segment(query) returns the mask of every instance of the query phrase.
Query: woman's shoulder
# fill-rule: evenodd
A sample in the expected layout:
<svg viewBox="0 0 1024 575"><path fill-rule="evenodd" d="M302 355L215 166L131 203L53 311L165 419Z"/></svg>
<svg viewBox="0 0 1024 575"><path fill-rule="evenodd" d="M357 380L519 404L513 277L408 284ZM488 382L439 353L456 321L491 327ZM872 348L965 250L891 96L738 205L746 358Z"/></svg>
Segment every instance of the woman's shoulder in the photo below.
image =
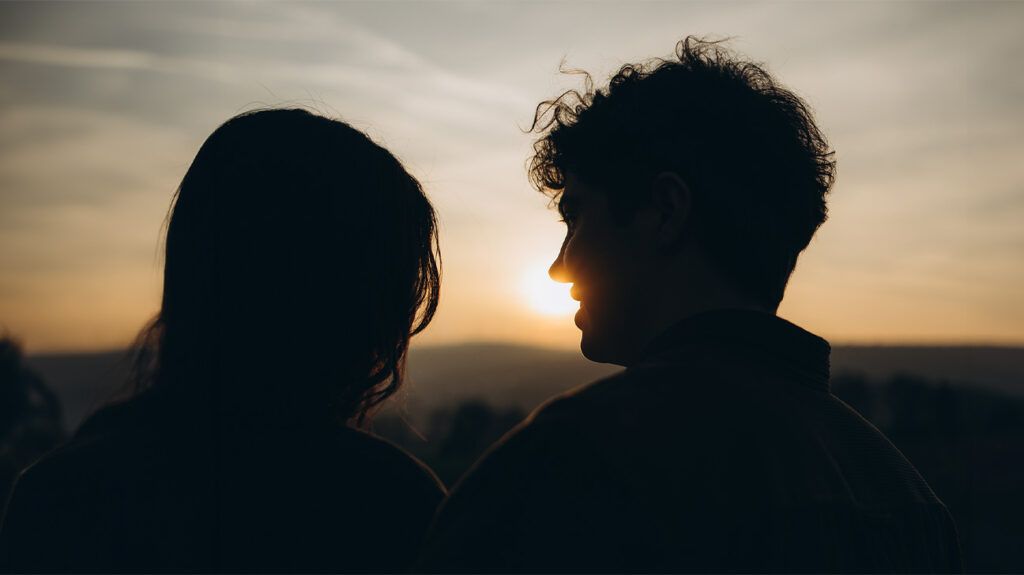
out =
<svg viewBox="0 0 1024 575"><path fill-rule="evenodd" d="M148 441L142 434L130 435L118 433L103 433L77 436L49 452L21 472L16 485L21 490L41 491L49 494L76 497L83 491L118 489L117 484L129 479L130 469L142 466L162 450L157 446L147 446Z"/></svg>
<svg viewBox="0 0 1024 575"><path fill-rule="evenodd" d="M17 558L26 559L24 565L53 566L55 571L67 570L58 567L59 561L56 557L47 560L47 546L51 544L77 545L76 541L85 539L83 535L72 533L74 525L101 523L112 514L111 502L130 500L132 487L145 482L131 481L132 472L126 470L124 463L132 458L123 457L123 449L112 446L110 438L104 435L93 435L74 439L48 453L20 473L14 484L2 514L2 533L0 537L0 566Z"/></svg>

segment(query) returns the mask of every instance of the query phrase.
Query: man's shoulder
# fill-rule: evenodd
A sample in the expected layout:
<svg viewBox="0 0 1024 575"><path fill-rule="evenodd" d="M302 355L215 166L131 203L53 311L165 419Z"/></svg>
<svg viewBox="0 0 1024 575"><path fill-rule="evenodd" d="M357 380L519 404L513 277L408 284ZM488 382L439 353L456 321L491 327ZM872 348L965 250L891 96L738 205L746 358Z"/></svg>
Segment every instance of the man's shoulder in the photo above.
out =
<svg viewBox="0 0 1024 575"><path fill-rule="evenodd" d="M557 557L578 557L567 548L590 549L585 562L597 564L603 555L592 547L598 539L618 536L626 525L650 526L646 512L669 505L663 495L705 491L699 487L704 484L702 459L716 441L703 439L694 431L701 424L686 415L696 408L677 404L674 397L659 397L662 378L672 378L674 370L644 368L626 370L551 398L492 447L457 484L439 513L423 563L428 568L465 564L469 567L529 564L533 561L557 571ZM464 549L477 549L468 560ZM669 386L686 382L668 381Z"/></svg>
<svg viewBox="0 0 1024 575"><path fill-rule="evenodd" d="M651 426L666 418L672 419L674 428L693 425L714 425L715 413L708 407L717 407L717 403L737 400L735 394L731 394L715 374L691 369L679 363L664 362L638 365L552 397L537 408L525 421L522 430L529 428L539 435L557 434L563 431L577 437L583 430L595 437L610 433L627 433Z"/></svg>
<svg viewBox="0 0 1024 575"><path fill-rule="evenodd" d="M676 477L693 477L692 469L703 469L701 477L708 482L757 476L758 465L772 467L773 461L797 458L807 462L829 457L820 450L826 448L833 457L847 454L849 444L873 446L872 452L852 456L889 461L893 465L902 460L879 432L830 394L770 375L726 367L719 369L716 361L694 357L692 361L647 362L548 399L492 448L478 465L497 475L514 468L518 477L533 474L550 474L553 468L586 468L601 475L616 474L632 477L644 469L650 474L680 472Z"/></svg>
<svg viewBox="0 0 1024 575"><path fill-rule="evenodd" d="M691 433L695 429L709 430L724 425L719 409L708 409L710 403L727 400L726 394L695 381L684 370L672 365L646 365L627 369L552 397L543 403L492 447L479 462L483 466L537 470L549 465L564 466L568 464L595 466L614 465L628 451L632 458L648 452L658 459L661 450L670 448L680 453L697 451L714 443L713 437Z"/></svg>

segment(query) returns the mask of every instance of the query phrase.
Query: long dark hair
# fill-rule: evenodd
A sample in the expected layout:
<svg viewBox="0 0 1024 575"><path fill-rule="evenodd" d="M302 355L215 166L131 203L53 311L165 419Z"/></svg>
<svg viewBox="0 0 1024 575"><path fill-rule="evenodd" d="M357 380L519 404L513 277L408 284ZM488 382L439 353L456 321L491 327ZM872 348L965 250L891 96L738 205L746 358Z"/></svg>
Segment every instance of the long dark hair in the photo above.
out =
<svg viewBox="0 0 1024 575"><path fill-rule="evenodd" d="M427 327L438 305L440 277L435 214L419 184L392 154L349 125L298 109L269 109L240 114L217 128L202 146L177 191L168 222L162 307L137 340L133 383L137 394L166 393L211 408L213 417L249 416L364 423L373 410L400 387L410 337Z"/></svg>

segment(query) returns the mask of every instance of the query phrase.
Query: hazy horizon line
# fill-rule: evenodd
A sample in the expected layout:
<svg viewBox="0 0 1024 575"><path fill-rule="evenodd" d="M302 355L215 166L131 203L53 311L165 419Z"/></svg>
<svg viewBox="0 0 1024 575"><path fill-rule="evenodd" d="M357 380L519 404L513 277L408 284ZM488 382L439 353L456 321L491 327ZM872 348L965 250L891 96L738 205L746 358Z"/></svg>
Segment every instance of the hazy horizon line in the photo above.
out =
<svg viewBox="0 0 1024 575"><path fill-rule="evenodd" d="M857 341L849 340L847 341L830 341L831 348L885 348L922 349L926 348L939 349L1018 349L1024 351L1024 342L976 341L930 341L924 340L893 342L874 340L865 340ZM410 350L425 350L466 347L492 347L521 348L544 351L567 352L579 352L578 345L570 346L559 346L528 343L516 340L475 339L438 343L430 343L410 346ZM77 356L129 353L131 346L108 348L69 348L33 350L26 350L25 357L59 356Z"/></svg>

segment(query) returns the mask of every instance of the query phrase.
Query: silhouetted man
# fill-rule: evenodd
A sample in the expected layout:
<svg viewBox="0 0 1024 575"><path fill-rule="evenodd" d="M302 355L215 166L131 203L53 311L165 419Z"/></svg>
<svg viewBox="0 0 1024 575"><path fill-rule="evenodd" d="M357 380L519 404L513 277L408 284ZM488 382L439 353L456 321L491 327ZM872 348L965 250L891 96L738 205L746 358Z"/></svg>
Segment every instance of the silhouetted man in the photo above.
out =
<svg viewBox="0 0 1024 575"><path fill-rule="evenodd" d="M439 512L420 561L423 570L516 571L886 571L959 571L958 539L950 515L915 469L882 434L829 391L829 343L775 315L796 260L826 216L825 196L834 178L834 157L805 104L755 64L741 61L714 44L688 39L677 46L676 59L623 67L603 90L568 93L539 107L534 127L541 135L530 170L532 182L555 198L569 230L550 275L573 284L585 357L627 367L625 371L549 401L500 442L460 482Z"/></svg>

